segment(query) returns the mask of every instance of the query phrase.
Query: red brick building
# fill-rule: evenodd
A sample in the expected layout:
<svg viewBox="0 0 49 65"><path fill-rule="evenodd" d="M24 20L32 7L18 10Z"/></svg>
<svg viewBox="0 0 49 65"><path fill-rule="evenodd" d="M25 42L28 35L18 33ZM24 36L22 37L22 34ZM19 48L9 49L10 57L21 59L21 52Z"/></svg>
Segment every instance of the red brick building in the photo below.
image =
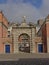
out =
<svg viewBox="0 0 49 65"><path fill-rule="evenodd" d="M0 15L0 53L4 53L8 51L9 50L5 50L6 46L8 47L10 45L12 49L12 45L11 42L12 44L12 39L10 38L8 38L8 21L2 12L1 10ZM12 52L12 51L13 50L9 51Z"/></svg>
<svg viewBox="0 0 49 65"><path fill-rule="evenodd" d="M48 53L49 51L49 14L45 19L38 32L38 36L41 36L42 38L43 47L43 51L44 53Z"/></svg>

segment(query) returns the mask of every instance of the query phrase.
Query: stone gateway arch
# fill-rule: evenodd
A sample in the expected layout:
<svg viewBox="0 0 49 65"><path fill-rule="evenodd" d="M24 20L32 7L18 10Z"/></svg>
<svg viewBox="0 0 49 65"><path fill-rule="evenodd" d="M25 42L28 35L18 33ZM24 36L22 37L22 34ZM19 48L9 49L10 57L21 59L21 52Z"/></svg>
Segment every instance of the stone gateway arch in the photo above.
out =
<svg viewBox="0 0 49 65"><path fill-rule="evenodd" d="M36 32L36 27L34 25L30 24L30 25L25 22L27 21L24 21L20 24L16 24L12 26L12 30L13 38L14 52L14 53L21 52L34 53L36 52L36 44L34 40L34 39Z"/></svg>
<svg viewBox="0 0 49 65"><path fill-rule="evenodd" d="M30 53L30 38L28 34L24 33L20 35L18 39L19 43L19 51L23 52L27 52Z"/></svg>

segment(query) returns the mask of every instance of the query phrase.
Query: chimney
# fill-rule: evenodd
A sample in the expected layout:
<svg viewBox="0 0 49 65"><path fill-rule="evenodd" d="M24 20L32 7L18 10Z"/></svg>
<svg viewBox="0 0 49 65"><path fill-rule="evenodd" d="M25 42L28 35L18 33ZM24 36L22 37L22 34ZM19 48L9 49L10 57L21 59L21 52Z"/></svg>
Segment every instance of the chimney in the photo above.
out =
<svg viewBox="0 0 49 65"><path fill-rule="evenodd" d="M37 22L37 25L41 26L43 24L44 20L43 19L39 19Z"/></svg>

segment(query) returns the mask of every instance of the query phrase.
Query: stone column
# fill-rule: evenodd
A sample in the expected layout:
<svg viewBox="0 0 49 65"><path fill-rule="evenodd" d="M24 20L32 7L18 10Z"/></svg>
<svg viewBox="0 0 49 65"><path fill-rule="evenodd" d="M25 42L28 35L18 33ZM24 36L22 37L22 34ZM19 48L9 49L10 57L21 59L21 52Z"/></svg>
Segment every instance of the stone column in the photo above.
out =
<svg viewBox="0 0 49 65"><path fill-rule="evenodd" d="M47 53L49 53L49 37L47 37Z"/></svg>
<svg viewBox="0 0 49 65"><path fill-rule="evenodd" d="M30 52L31 54L33 50L32 39L32 27L30 30L29 36L30 34Z"/></svg>
<svg viewBox="0 0 49 65"><path fill-rule="evenodd" d="M32 50L31 52L33 53L36 53L36 45L34 41L34 38L32 41L32 48L31 46Z"/></svg>
<svg viewBox="0 0 49 65"><path fill-rule="evenodd" d="M15 33L14 35L14 53L18 53L19 52L18 41L18 35L17 37Z"/></svg>
<svg viewBox="0 0 49 65"><path fill-rule="evenodd" d="M30 40L30 53L34 52L33 51L33 44L31 38Z"/></svg>
<svg viewBox="0 0 49 65"><path fill-rule="evenodd" d="M35 44L34 40L35 34L35 29L33 28L31 28L31 53L35 53Z"/></svg>

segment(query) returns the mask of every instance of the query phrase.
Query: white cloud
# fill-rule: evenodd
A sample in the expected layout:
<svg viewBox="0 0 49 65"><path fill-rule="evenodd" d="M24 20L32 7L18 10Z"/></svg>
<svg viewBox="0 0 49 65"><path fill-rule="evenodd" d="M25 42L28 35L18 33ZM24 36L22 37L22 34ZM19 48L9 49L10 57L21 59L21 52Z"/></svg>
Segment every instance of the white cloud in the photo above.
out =
<svg viewBox="0 0 49 65"><path fill-rule="evenodd" d="M44 18L45 17L49 14L49 0L43 0L43 4L39 11L40 11L40 12Z"/></svg>
<svg viewBox="0 0 49 65"><path fill-rule="evenodd" d="M43 3L40 9L35 8L35 7L28 3L25 3L25 4L21 2L22 3L18 3L16 4L10 3L10 0L8 2L8 4L0 4L0 10L3 10L5 16L7 17L9 21L13 21L13 22L17 21L21 21L23 16L25 15L28 22L29 21L35 22L39 19L45 17L49 14L49 0L43 0Z"/></svg>
<svg viewBox="0 0 49 65"><path fill-rule="evenodd" d="M34 22L35 21L41 16L38 10L34 7L29 4L26 4L20 3L18 4L2 4L0 5L0 9L4 11L3 12L6 14L4 15L8 17L7 18L11 21L20 21L24 15L27 17L27 21L33 21Z"/></svg>

